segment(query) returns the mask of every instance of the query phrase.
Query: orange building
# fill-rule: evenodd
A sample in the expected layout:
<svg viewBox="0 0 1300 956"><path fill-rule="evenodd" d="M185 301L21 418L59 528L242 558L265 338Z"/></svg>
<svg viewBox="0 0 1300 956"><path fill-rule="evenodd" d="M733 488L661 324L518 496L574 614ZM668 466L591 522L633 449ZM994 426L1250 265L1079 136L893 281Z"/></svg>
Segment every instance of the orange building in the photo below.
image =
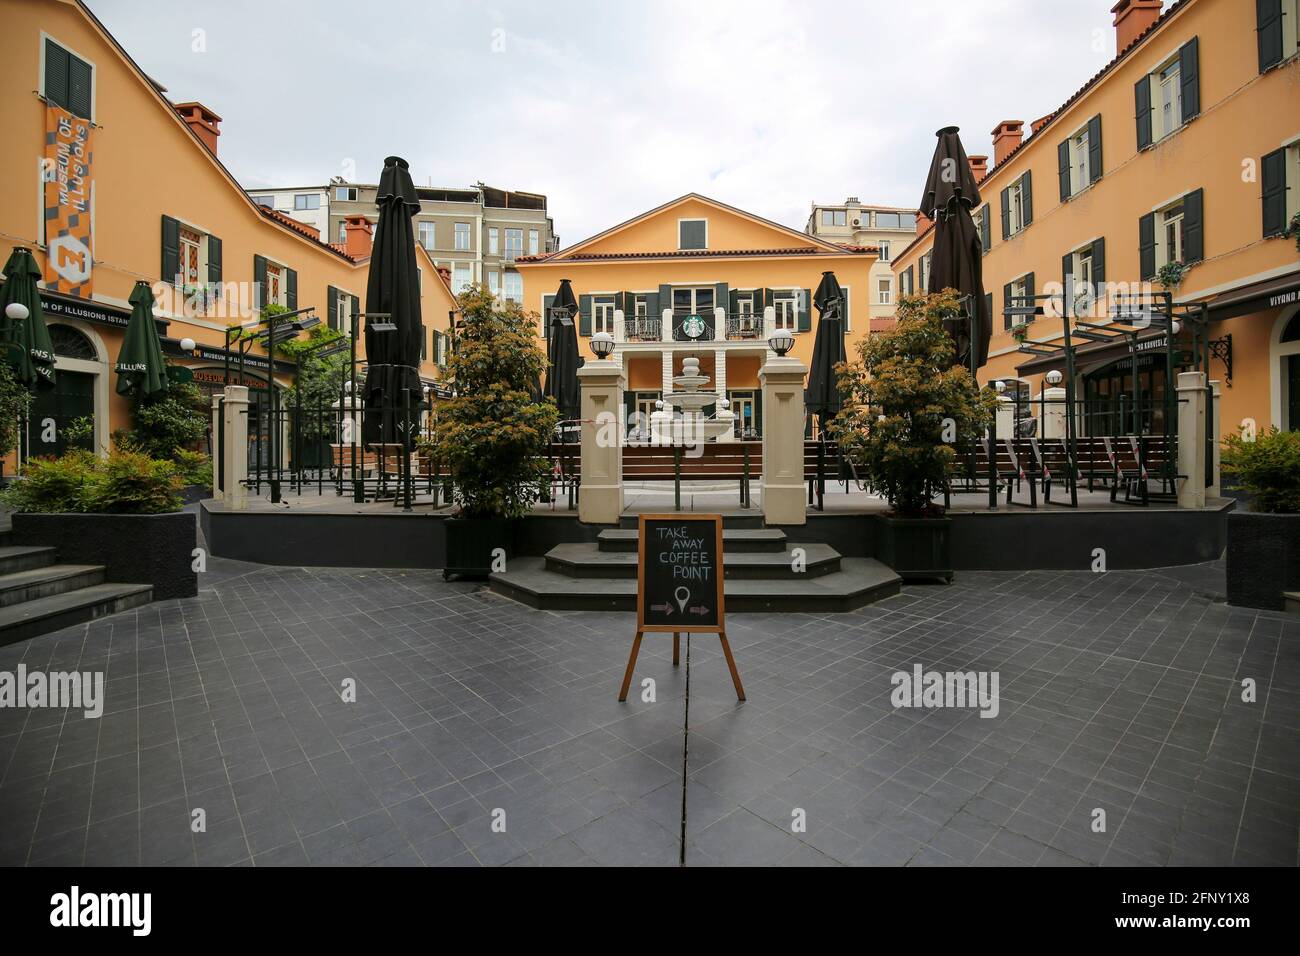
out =
<svg viewBox="0 0 1300 956"><path fill-rule="evenodd" d="M1070 311L1086 322L1107 323L1120 296L1169 288L1176 306L1207 305L1212 355L1209 378L1222 382L1220 432L1233 432L1244 422L1300 429L1300 251L1284 233L1300 211L1300 47L1296 0L1180 0L1162 11L1161 0L1122 0L1113 7L1117 54L1112 61L1054 112L1033 122L1025 139L1021 120L1004 120L993 132L994 164L980 183L983 204L975 215L984 243L984 285L995 324L989 362L980 380L1001 379L1037 396L1045 373L1061 364L1060 358L1025 353L1014 335L1049 344L1064 338L1060 316L1039 316L1012 334L1022 318L1003 314L1010 300L1024 295L1061 294L1068 275L1076 292L1093 287L1096 301L1079 300ZM1085 428L1113 428L1132 381L1127 346L1095 343L1078 347L1076 392L1090 402ZM934 227L923 221L919 236L893 263L901 293L925 290ZM1145 396L1164 396L1163 333L1152 331L1138 371ZM1165 287L1155 277L1171 261L1186 265L1181 283ZM1183 329L1176 344L1186 347L1191 330Z"/></svg>
<svg viewBox="0 0 1300 956"><path fill-rule="evenodd" d="M594 332L610 332L617 343L614 358L622 364L627 376L625 399L629 419L638 412L647 420L664 393L672 390L671 378L682 373L682 359L693 355L711 381L704 388L730 400L736 421L734 438L751 428L761 433L762 411L758 372L767 351L767 338L778 328L792 331L796 343L790 354L809 364L818 317L810 299L825 271L833 271L846 294L846 350L870 332L870 271L877 258L873 248L840 245L813 237L698 194L687 194L556 253L520 258L517 265L524 278L525 308L545 316L561 280L569 278L580 305L579 328L580 351L589 358L588 341Z"/></svg>
<svg viewBox="0 0 1300 956"><path fill-rule="evenodd" d="M129 402L116 393L114 368L129 313L128 297L137 279L151 283L156 297L155 317L165 326L164 348L172 362L189 367L202 391L220 390L227 378L226 328L257 318L258 295L293 309L313 308L319 319L348 334L351 316L364 308L372 224L361 219L349 223L346 244L326 245L299 222L253 202L218 158L221 117L199 103L171 104L163 87L147 76L85 6L76 0L8 0L0 33L0 73L6 110L0 152L0 262L16 246L30 247L45 270L43 306L57 354L57 388L37 394L33 422L52 417L59 426L79 416L94 415L96 447L107 448L113 429L129 427ZM438 382L454 300L446 279L422 249L418 254L426 342L420 376L431 386ZM245 385L265 390L268 368L265 352L256 346L246 359ZM280 388L292 383L293 364L277 360L274 377ZM186 338L197 344L191 352L180 348ZM34 436L32 453L44 451Z"/></svg>

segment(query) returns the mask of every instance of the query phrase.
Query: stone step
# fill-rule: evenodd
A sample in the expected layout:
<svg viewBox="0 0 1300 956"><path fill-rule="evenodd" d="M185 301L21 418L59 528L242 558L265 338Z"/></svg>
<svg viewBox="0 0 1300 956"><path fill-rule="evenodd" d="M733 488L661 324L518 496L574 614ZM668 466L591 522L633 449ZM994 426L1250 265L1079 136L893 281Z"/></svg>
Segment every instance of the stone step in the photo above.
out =
<svg viewBox="0 0 1300 956"><path fill-rule="evenodd" d="M724 572L726 578L771 580L806 577L816 577L840 571L840 553L826 544L791 544L787 550L780 552L756 552L724 553ZM584 542L555 545L544 557L547 570L573 577L598 578L637 578L638 556L637 552L609 552L600 550L598 545ZM803 568L795 571L793 551L796 547L803 549Z"/></svg>
<svg viewBox="0 0 1300 956"><path fill-rule="evenodd" d="M841 570L818 577L805 576L776 580L725 579L724 586L726 612L777 612L832 613L850 611L898 593L902 585L901 578L886 566L872 559L841 558ZM549 571L543 558L513 558L509 571L490 575L489 586L493 591L536 608L550 610L635 611L637 581L629 578L607 579L580 578Z"/></svg>
<svg viewBox="0 0 1300 956"><path fill-rule="evenodd" d="M724 528L723 535L724 552L728 554L748 552L761 552L778 553L786 551L786 535L783 530L764 528ZM638 532L636 528L603 529L598 536L599 549L603 552L638 552Z"/></svg>
<svg viewBox="0 0 1300 956"><path fill-rule="evenodd" d="M764 527L764 520L761 510L755 510L750 512L734 512L722 514L724 529L731 528L760 529ZM638 529L638 514L622 514L619 520L619 528L624 529ZM670 513L672 509L666 507L664 513ZM685 516L690 516L692 512L683 512Z"/></svg>
<svg viewBox="0 0 1300 956"><path fill-rule="evenodd" d="M0 575L0 607L8 607L41 598L64 593L103 583L106 569L101 565L67 565L57 564Z"/></svg>
<svg viewBox="0 0 1300 956"><path fill-rule="evenodd" d="M152 586L147 584L104 583L29 601L0 609L0 646L14 643L148 603L152 600Z"/></svg>
<svg viewBox="0 0 1300 956"><path fill-rule="evenodd" d="M5 545L0 547L0 575L50 566L57 560L57 551L54 547Z"/></svg>
<svg viewBox="0 0 1300 956"><path fill-rule="evenodd" d="M1287 613L1296 614L1300 614L1300 591L1283 592L1284 608Z"/></svg>

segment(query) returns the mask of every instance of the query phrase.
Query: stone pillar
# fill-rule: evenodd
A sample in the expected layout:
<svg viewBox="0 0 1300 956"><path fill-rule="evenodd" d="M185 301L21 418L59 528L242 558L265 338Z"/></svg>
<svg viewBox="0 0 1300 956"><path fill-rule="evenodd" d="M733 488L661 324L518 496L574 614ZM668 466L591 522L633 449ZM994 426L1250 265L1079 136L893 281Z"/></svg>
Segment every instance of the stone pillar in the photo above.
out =
<svg viewBox="0 0 1300 956"><path fill-rule="evenodd" d="M661 313L661 340L665 342L672 342L672 324L673 312L671 308L664 308Z"/></svg>
<svg viewBox="0 0 1300 956"><path fill-rule="evenodd" d="M1206 376L1200 372L1184 372L1177 375L1177 472L1186 477L1179 480L1178 507L1202 509L1206 501L1205 472L1205 448Z"/></svg>
<svg viewBox="0 0 1300 956"><path fill-rule="evenodd" d="M761 488L764 521L770 525L803 525L806 521L806 503L803 470L804 436L804 386L807 369L799 360L789 357L778 357L770 354L759 372L763 396L763 464Z"/></svg>
<svg viewBox="0 0 1300 956"><path fill-rule="evenodd" d="M214 393L211 397L211 420L210 445L212 464L212 496L214 500L223 500L223 492L221 487L222 463L221 432L224 424L223 405L224 394Z"/></svg>
<svg viewBox="0 0 1300 956"><path fill-rule="evenodd" d="M577 373L581 389L581 488L579 498L579 520L585 523L616 524L623 510L622 476L621 472L623 431L620 416L626 379L620 365L612 361L598 359L586 363Z"/></svg>
<svg viewBox="0 0 1300 956"><path fill-rule="evenodd" d="M339 425L339 432L334 443L342 447L341 458L344 480L351 481L364 477L364 465L365 447L361 440L363 408L356 393L346 393L342 400L332 403L331 408ZM357 475L351 474L352 464L351 446L355 437L357 444Z"/></svg>
<svg viewBox="0 0 1300 956"><path fill-rule="evenodd" d="M1057 386L1043 389L1041 395L1046 401L1045 406L1040 404L1038 408L1041 412L1040 431L1041 437L1045 439L1062 439L1066 437L1067 413L1065 403L1068 394L1064 387Z"/></svg>
<svg viewBox="0 0 1300 956"><path fill-rule="evenodd" d="M622 343L626 341L626 335L625 314L623 310L619 309L615 309L613 314L614 316L614 325L613 336L616 343Z"/></svg>
<svg viewBox="0 0 1300 956"><path fill-rule="evenodd" d="M225 453L219 465L222 469L225 507L230 510L244 510L247 506L247 488L245 483L248 473L248 410L249 406L248 389L244 386L226 386L223 406L225 437Z"/></svg>
<svg viewBox="0 0 1300 956"><path fill-rule="evenodd" d="M673 391L674 387L672 380L673 374L673 353L671 349L666 348L661 353L662 378L661 383L662 394L666 403L666 396Z"/></svg>
<svg viewBox="0 0 1300 956"><path fill-rule="evenodd" d="M727 396L727 349L717 347L714 351L714 390L720 400L725 400ZM730 442L735 440L734 429L716 439L720 442ZM721 412L720 408L716 411Z"/></svg>
<svg viewBox="0 0 1300 956"><path fill-rule="evenodd" d="M1214 431L1209 437L1213 442L1212 448L1213 462L1211 477L1211 483L1206 490L1207 498L1222 498L1220 468L1221 446L1218 437L1223 431L1220 415L1221 383L1215 379L1209 382L1212 393L1212 413L1210 417Z"/></svg>
<svg viewBox="0 0 1300 956"><path fill-rule="evenodd" d="M999 439L1014 438L1015 434L1014 428L1015 422L1015 407L1013 399L1004 394L998 396L998 404L995 411L996 421L996 429Z"/></svg>

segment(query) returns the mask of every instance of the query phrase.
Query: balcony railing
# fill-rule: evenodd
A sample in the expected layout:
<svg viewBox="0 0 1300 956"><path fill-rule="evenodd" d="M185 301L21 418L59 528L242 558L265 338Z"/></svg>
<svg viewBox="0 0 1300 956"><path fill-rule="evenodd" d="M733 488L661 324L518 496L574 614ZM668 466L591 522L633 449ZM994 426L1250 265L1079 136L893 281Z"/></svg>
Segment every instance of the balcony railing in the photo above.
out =
<svg viewBox="0 0 1300 956"><path fill-rule="evenodd" d="M726 324L726 339L730 341L739 340L762 340L764 336L764 323L762 315L744 314L728 316Z"/></svg>
<svg viewBox="0 0 1300 956"><path fill-rule="evenodd" d="M662 341L662 320L658 318L643 317L625 318L624 323L624 336L626 342L657 342Z"/></svg>

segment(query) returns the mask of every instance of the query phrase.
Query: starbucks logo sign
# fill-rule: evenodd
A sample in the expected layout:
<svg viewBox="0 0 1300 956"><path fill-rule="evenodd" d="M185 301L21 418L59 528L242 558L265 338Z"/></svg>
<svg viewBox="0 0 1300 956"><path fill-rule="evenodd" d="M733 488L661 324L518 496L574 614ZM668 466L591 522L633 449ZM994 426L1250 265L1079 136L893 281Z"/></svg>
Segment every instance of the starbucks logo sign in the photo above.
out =
<svg viewBox="0 0 1300 956"><path fill-rule="evenodd" d="M698 315L689 315L683 320L681 328L684 335L691 339L698 339L704 334L706 330L704 321L702 317Z"/></svg>

